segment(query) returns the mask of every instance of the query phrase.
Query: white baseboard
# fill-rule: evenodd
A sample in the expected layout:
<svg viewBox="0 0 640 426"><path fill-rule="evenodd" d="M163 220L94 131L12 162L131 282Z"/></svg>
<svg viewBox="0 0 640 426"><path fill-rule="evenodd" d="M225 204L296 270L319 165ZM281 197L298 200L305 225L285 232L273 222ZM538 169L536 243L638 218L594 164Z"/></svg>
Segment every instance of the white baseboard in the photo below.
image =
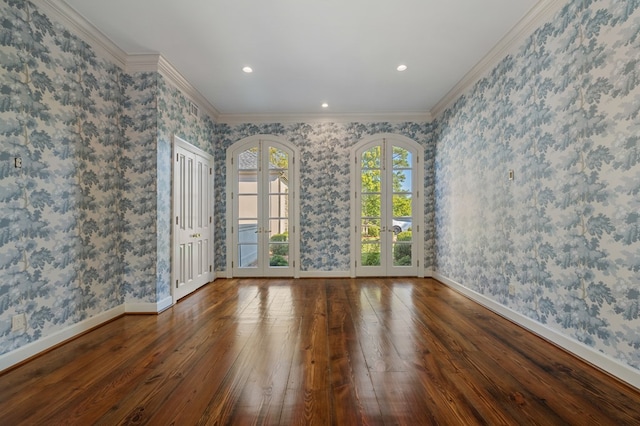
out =
<svg viewBox="0 0 640 426"><path fill-rule="evenodd" d="M0 372L20 363L70 339L90 330L121 315L125 314L125 305L120 305L116 307L85 320L48 335L34 342L30 343L10 352L0 355Z"/></svg>
<svg viewBox="0 0 640 426"><path fill-rule="evenodd" d="M173 300L172 296L169 296L158 302L154 303L125 303L125 312L127 313L148 314L159 313L173 305Z"/></svg>
<svg viewBox="0 0 640 426"><path fill-rule="evenodd" d="M570 337L550 328L507 307L450 279L436 272L432 276L448 286L498 314L539 336L557 345L570 353L636 388L640 389L640 371L586 345Z"/></svg>
<svg viewBox="0 0 640 426"><path fill-rule="evenodd" d="M0 355L0 373L3 371L29 359L81 334L101 325L117 317L128 313L132 314L136 313L145 314L157 314L170 307L173 303L172 297L170 296L156 303L125 303L95 316L70 326L46 336L33 343L30 343L10 352Z"/></svg>
<svg viewBox="0 0 640 426"><path fill-rule="evenodd" d="M221 271L215 271L214 281L219 278L228 278L227 271L225 270Z"/></svg>

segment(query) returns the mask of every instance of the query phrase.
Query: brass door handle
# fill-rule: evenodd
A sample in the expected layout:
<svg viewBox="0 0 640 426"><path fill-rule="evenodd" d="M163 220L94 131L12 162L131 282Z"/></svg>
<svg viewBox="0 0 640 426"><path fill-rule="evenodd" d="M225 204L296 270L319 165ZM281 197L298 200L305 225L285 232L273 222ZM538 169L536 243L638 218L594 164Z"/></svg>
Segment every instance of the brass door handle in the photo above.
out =
<svg viewBox="0 0 640 426"><path fill-rule="evenodd" d="M196 238L202 237L200 236L202 235L198 233L196 234L192 234L191 237Z"/></svg>

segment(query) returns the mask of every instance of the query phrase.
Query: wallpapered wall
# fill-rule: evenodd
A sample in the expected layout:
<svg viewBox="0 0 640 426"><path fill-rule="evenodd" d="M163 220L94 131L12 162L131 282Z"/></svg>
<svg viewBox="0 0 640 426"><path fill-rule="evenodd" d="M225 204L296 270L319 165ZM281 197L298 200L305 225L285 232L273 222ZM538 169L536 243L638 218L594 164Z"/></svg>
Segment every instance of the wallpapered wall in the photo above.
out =
<svg viewBox="0 0 640 426"><path fill-rule="evenodd" d="M281 136L301 149L301 270L306 271L345 271L349 269L349 149L363 137L378 133L399 133L425 146L425 266L566 335L571 336L635 368L640 368L640 164L640 66L640 7L637 1L573 1L446 111L439 123L215 125L209 118L189 116L187 98L157 73L127 74L97 56L91 48L25 1L1 0L0 5L0 287L0 355L126 302L155 303L169 296L171 135L175 133L216 157L216 270L226 269L225 153L230 144L255 133ZM12 315L25 312L29 326L26 332L10 332ZM13 157L23 158L22 169L13 168ZM507 181L507 169L515 170L515 181Z"/></svg>
<svg viewBox="0 0 640 426"><path fill-rule="evenodd" d="M155 303L170 295L169 280L171 134L175 132L201 148L211 151L213 124L207 117L196 118L187 114L188 101L157 73L126 74L113 64L96 56L92 48L57 23L52 21L29 2L3 0L0 4L0 145L0 355L125 303ZM28 325L26 332L11 332L11 317L25 312ZM22 157L22 169L14 169L14 157Z"/></svg>
<svg viewBox="0 0 640 426"><path fill-rule="evenodd" d="M552 20L538 30L446 112L441 121L436 164L436 194L437 272L510 308L636 368L640 368L640 62L640 3L636 1L595 1L577 0L569 2ZM508 181L508 169L515 170L515 180ZM509 285L515 286L515 295L509 295Z"/></svg>
<svg viewBox="0 0 640 426"><path fill-rule="evenodd" d="M127 242L123 238L122 214L125 210L127 185L121 178L119 166L125 160L121 122L128 121L124 105L127 101L126 91L135 83L115 67L97 57L89 46L44 16L27 1L0 2L0 72L0 145L0 353L4 353L58 330L124 303L127 290L121 278L124 272ZM26 313L28 331L11 333L11 316ZM14 168L13 157L22 157L22 169Z"/></svg>
<svg viewBox="0 0 640 426"><path fill-rule="evenodd" d="M361 123L277 124L246 124L236 125L218 124L215 131L217 139L215 156L216 168L216 227L216 270L226 270L226 149L234 143L244 138L259 134L278 135L300 148L300 195L301 271L350 271L350 257L350 149L365 136L383 133L391 133L405 136L421 144L425 149L425 237L425 264L429 269L434 263L434 250L435 237L433 228L434 150L435 125L429 123Z"/></svg>

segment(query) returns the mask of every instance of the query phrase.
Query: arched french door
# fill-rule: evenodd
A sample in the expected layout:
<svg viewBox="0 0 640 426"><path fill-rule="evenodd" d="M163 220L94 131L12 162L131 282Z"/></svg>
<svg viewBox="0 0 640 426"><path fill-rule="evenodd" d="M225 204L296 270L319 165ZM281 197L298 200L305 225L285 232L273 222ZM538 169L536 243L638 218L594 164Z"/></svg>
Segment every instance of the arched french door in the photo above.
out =
<svg viewBox="0 0 640 426"><path fill-rule="evenodd" d="M424 256L424 240L423 236L424 208L422 198L424 175L422 163L423 149L418 143L400 135L385 134L373 136L363 140L352 149L352 183L354 187L352 203L352 250L355 254L353 276L424 276L420 261Z"/></svg>
<svg viewBox="0 0 640 426"><path fill-rule="evenodd" d="M299 255L297 231L297 174L296 165L297 149L286 141L273 136L260 135L247 138L235 143L227 151L228 190L227 205L231 207L228 211L227 247L229 248L227 270L231 271L233 276L296 276L299 269Z"/></svg>

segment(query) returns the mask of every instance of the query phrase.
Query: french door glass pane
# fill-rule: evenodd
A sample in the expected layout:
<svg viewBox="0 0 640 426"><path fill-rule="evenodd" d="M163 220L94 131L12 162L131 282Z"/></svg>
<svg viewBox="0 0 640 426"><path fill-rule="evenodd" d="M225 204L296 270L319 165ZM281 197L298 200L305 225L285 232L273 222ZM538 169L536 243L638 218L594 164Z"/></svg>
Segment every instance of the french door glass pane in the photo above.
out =
<svg viewBox="0 0 640 426"><path fill-rule="evenodd" d="M257 219L258 205L258 194L238 194L238 214L239 218L253 219Z"/></svg>
<svg viewBox="0 0 640 426"><path fill-rule="evenodd" d="M394 146L393 149L393 170L405 168L410 169L413 162L412 158L413 154L409 151L405 149L400 147Z"/></svg>
<svg viewBox="0 0 640 426"><path fill-rule="evenodd" d="M393 266L412 266L412 243L396 242L393 246Z"/></svg>
<svg viewBox="0 0 640 426"><path fill-rule="evenodd" d="M270 194L269 197L269 216L272 218L287 218L289 205L288 204L288 194Z"/></svg>
<svg viewBox="0 0 640 426"><path fill-rule="evenodd" d="M289 155L285 151L278 149L274 147L269 147L269 168L272 170L287 171L289 164Z"/></svg>
<svg viewBox="0 0 640 426"><path fill-rule="evenodd" d="M240 153L238 157L238 169L243 171L250 170L258 170L258 147L256 146L251 148ZM242 172L241 175L242 178Z"/></svg>
<svg viewBox="0 0 640 426"><path fill-rule="evenodd" d="M363 242L379 242L381 229L381 219L366 218L362 218L361 221L361 237Z"/></svg>
<svg viewBox="0 0 640 426"><path fill-rule="evenodd" d="M412 216L412 194L393 194L392 199L392 214L394 218L407 218L409 221Z"/></svg>
<svg viewBox="0 0 640 426"><path fill-rule="evenodd" d="M397 193L412 193L412 170L393 170L393 191Z"/></svg>
<svg viewBox="0 0 640 426"><path fill-rule="evenodd" d="M258 244L258 236L257 232L258 228L257 224L257 220L239 220L238 233L238 251L239 267L244 268L257 266Z"/></svg>
<svg viewBox="0 0 640 426"><path fill-rule="evenodd" d="M381 146L378 145L371 148L363 153L361 159L361 170L372 169L381 169Z"/></svg>
<svg viewBox="0 0 640 426"><path fill-rule="evenodd" d="M381 212L381 198L380 194L362 194L362 218L380 218Z"/></svg>
<svg viewBox="0 0 640 426"><path fill-rule="evenodd" d="M361 263L363 267L370 266L380 266L380 253L381 248L379 243L367 243L363 242L361 246L361 252L362 256Z"/></svg>

